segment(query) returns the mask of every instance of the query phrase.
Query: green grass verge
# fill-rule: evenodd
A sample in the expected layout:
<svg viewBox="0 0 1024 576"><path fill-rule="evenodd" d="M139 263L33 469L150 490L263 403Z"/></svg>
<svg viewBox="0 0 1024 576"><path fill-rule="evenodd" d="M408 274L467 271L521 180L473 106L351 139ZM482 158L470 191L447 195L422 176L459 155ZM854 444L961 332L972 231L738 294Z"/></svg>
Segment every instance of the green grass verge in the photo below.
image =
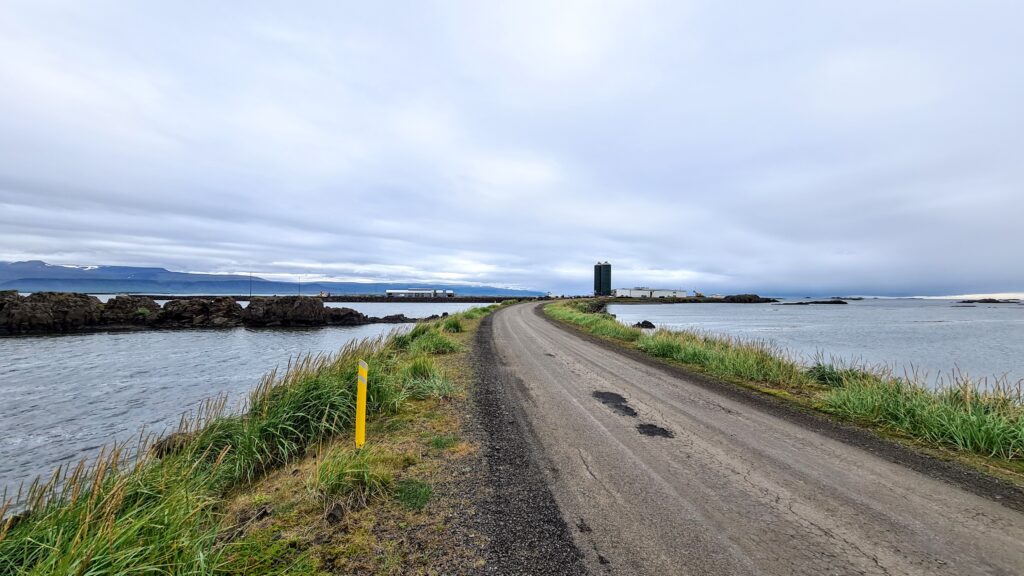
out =
<svg viewBox="0 0 1024 576"><path fill-rule="evenodd" d="M589 333L636 349L646 354L678 363L706 374L766 391L783 391L785 397L841 417L893 431L916 441L1008 463L1020 464L1024 459L1024 404L1020 384L1013 386L1001 381L987 387L961 377L941 389L928 388L919 383L880 370L833 365L820 362L807 369L786 355L783 350L764 342L751 342L694 332L658 330L650 334L623 325L611 316L596 310L594 301L570 301L546 305L545 312L551 317L575 326Z"/></svg>
<svg viewBox="0 0 1024 576"><path fill-rule="evenodd" d="M407 334L351 343L333 356L308 356L290 364L284 374L269 373L250 396L246 413L228 414L224 398L207 403L169 439L128 448L120 446L105 451L93 461L63 468L12 498L0 497L0 575L85 574L89 575L290 573L306 564L298 555L289 569L264 566L258 556L278 543L246 551L235 545L218 545L218 537L223 533L224 505L230 494L344 433L349 433L353 422L357 360L369 362L368 411L371 415L397 414L411 398L443 398L455 390L429 356L459 350L459 346L439 333L439 322L419 324ZM373 451L328 453L308 486L311 493L323 503L338 498L368 500L391 491L392 482L378 468ZM403 503L421 502L427 485L399 498ZM483 317L498 305L472 309L473 318Z"/></svg>

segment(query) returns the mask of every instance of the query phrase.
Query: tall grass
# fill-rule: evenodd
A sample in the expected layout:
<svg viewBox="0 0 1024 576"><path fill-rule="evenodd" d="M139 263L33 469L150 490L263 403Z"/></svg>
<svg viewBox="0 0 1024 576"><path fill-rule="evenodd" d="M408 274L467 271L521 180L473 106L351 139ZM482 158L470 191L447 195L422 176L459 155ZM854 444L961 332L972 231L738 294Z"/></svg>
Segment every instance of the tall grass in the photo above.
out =
<svg viewBox="0 0 1024 576"><path fill-rule="evenodd" d="M104 451L93 461L60 468L47 480L38 481L11 497L0 497L0 576L28 574L214 574L228 563L223 547L214 546L222 519L222 501L229 491L255 480L272 469L306 454L310 448L352 428L357 360L369 361L368 409L371 414L398 412L407 399L451 395L454 386L441 375L427 354L449 351L456 345L438 332L437 323L420 324L407 334L350 343L334 355L307 356L290 363L284 373L269 372L249 396L242 413L229 413L223 396L205 403L189 418L183 418L178 430L163 442L143 437L135 447L119 446ZM337 466L323 469L316 488L326 495L338 493L332 482L341 477L341 484L355 482L343 470L352 470L353 462L333 461ZM473 312L477 318L497 307L491 306Z"/></svg>
<svg viewBox="0 0 1024 576"><path fill-rule="evenodd" d="M1024 399L1021 392L1021 384L1010 385L1004 379L989 387L983 387L965 378L939 389L930 389L907 379L846 369L839 383L823 397L827 408L837 414L891 428L915 438L994 458L1013 460L1024 458Z"/></svg>
<svg viewBox="0 0 1024 576"><path fill-rule="evenodd" d="M640 336L636 344L637 348L653 356L666 358L697 367L709 374L720 377L788 387L800 386L804 387L812 383L811 379L796 362L768 343L759 341L750 342L698 333L669 331L662 329L652 334Z"/></svg>
<svg viewBox="0 0 1024 576"><path fill-rule="evenodd" d="M436 331L431 331L415 339L409 347L409 351L414 354L446 354L460 351L461 347L455 342Z"/></svg>
<svg viewBox="0 0 1024 576"><path fill-rule="evenodd" d="M443 321L441 329L445 332L454 333L461 333L463 329L462 321L457 317L448 317Z"/></svg>
<svg viewBox="0 0 1024 576"><path fill-rule="evenodd" d="M643 333L640 329L624 326L609 314L588 312L580 308L585 304L580 302L568 302L545 306L545 310L551 317L583 328L592 334L603 337L626 342L636 342Z"/></svg>
<svg viewBox="0 0 1024 576"><path fill-rule="evenodd" d="M659 330L650 335L625 326L587 300L550 304L544 309L551 317L577 326L593 334L621 342L652 356L680 363L717 377L754 384L759 387L801 392L801 396L811 398L812 404L836 415L896 431L917 440L1001 460L1024 460L1024 397L1021 382L1011 384L1003 379L990 386L955 373L950 383L934 388L925 387L915 376L898 377L881 367L859 367L827 362L821 356L813 366L805 368L788 356L784 350L765 342L752 342L689 331Z"/></svg>

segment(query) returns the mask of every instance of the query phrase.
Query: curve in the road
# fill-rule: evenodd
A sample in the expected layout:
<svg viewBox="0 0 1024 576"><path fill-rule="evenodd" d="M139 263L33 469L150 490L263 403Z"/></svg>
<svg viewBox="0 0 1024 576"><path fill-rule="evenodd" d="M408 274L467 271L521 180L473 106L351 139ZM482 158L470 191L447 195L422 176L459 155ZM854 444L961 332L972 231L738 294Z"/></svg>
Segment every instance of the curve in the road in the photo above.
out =
<svg viewBox="0 0 1024 576"><path fill-rule="evenodd" d="M833 438L671 372L612 351L550 323L535 313L536 303L504 308L493 317L490 336L509 391L560 509L592 573L637 574L999 574L1024 574L1024 513Z"/></svg>

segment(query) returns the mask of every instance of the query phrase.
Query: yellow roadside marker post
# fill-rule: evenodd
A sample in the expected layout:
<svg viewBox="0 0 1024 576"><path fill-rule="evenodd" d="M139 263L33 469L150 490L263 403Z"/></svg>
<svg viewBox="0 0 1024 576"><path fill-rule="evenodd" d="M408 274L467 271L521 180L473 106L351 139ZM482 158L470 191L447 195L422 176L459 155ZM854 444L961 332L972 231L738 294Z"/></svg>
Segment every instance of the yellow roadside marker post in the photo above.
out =
<svg viewBox="0 0 1024 576"><path fill-rule="evenodd" d="M360 360L358 367L357 396L356 401L355 428L355 445L357 449L361 448L365 442L365 430L366 408L367 388L368 366L365 361Z"/></svg>

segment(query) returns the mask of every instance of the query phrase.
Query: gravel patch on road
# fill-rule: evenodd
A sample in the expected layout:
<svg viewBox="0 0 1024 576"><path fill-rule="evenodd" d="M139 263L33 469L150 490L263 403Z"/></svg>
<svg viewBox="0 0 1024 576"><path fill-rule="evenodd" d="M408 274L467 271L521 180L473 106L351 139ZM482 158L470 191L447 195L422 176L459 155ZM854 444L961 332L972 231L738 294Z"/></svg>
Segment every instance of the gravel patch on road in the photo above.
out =
<svg viewBox="0 0 1024 576"><path fill-rule="evenodd" d="M476 517L477 529L488 536L485 566L480 568L480 573L508 575L586 575L581 554L545 480L542 465L531 447L521 410L507 395L508 386L515 384L514 377L499 365L492 336L492 316L487 316L482 322L476 335L473 356L477 376L473 391L473 415L464 425L467 435L475 436L481 447L482 466L486 466L485 485L480 487L479 513Z"/></svg>

